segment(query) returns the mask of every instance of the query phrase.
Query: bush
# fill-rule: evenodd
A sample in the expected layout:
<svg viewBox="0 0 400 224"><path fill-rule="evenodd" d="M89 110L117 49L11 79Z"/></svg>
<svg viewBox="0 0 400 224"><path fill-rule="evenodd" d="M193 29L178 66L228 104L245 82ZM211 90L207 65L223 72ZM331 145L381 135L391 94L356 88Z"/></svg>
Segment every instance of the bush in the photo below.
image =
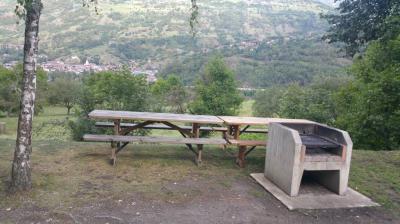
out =
<svg viewBox="0 0 400 224"><path fill-rule="evenodd" d="M255 101L253 105L253 109L254 113L256 116L265 117L276 117L278 116L280 101L284 93L284 88L282 87L269 87L269 88L257 92L255 96Z"/></svg>
<svg viewBox="0 0 400 224"><path fill-rule="evenodd" d="M0 110L0 118L2 118L7 117L7 113L3 111Z"/></svg>
<svg viewBox="0 0 400 224"><path fill-rule="evenodd" d="M148 109L149 91L149 87L144 77L132 75L130 71L126 69L121 71L111 72L112 71L96 73L88 76L83 82L82 93L77 102L80 109L81 110L76 113L78 117L76 121L70 121L69 126L72 131L72 136L74 140L82 140L83 135L89 133L112 133L112 129L97 129L95 126L95 121L89 120L87 116L89 112L95 109L116 110L139 111L144 111ZM147 133L146 131L134 132L134 134L143 135Z"/></svg>
<svg viewBox="0 0 400 224"><path fill-rule="evenodd" d="M197 114L226 115L236 115L243 100L241 94L237 88L237 84L235 80L233 71L227 67L222 58L218 57L214 57L206 66L205 71L197 82L195 89L196 92L194 101L189 106L190 113Z"/></svg>
<svg viewBox="0 0 400 224"><path fill-rule="evenodd" d="M89 119L81 116L79 117L78 117L76 121L69 121L69 123L68 124L71 130L73 140L80 141L84 140L83 139L83 135L86 134L90 133L93 134L99 133L102 131L101 130L96 128L95 125L95 121Z"/></svg>

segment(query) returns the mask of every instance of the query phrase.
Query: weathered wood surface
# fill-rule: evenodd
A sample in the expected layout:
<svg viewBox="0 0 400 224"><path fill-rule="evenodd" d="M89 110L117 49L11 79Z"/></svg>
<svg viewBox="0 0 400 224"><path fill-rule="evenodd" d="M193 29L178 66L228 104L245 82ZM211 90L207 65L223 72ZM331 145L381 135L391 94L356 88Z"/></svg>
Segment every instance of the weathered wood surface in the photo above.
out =
<svg viewBox="0 0 400 224"><path fill-rule="evenodd" d="M225 124L230 125L267 125L272 122L285 123L315 123L313 122L308 120L302 119L292 119L276 118L272 118L252 117L248 117L228 116L217 116L222 120L223 120Z"/></svg>
<svg viewBox="0 0 400 224"><path fill-rule="evenodd" d="M172 137L150 136L131 136L109 135L97 135L87 134L82 138L86 141L105 142L127 142L150 143L154 143L177 144L201 144L201 145L205 144L218 145L227 144L226 140L222 139L210 138L188 138Z"/></svg>
<svg viewBox="0 0 400 224"><path fill-rule="evenodd" d="M93 119L120 119L133 120L152 121L156 121L160 122L164 121L171 122L183 122L205 124L223 124L224 122L216 116L204 115L177 114L167 113L138 112L122 111L100 110L95 110L89 113L89 117Z"/></svg>
<svg viewBox="0 0 400 224"><path fill-rule="evenodd" d="M263 140L242 140L230 139L228 140L230 144L234 145L243 146L266 146L267 142L266 140L262 141Z"/></svg>
<svg viewBox="0 0 400 224"><path fill-rule="evenodd" d="M247 117L229 116L219 116L220 119L224 121L225 124L230 125L267 125L269 122L268 118L254 117Z"/></svg>
<svg viewBox="0 0 400 224"><path fill-rule="evenodd" d="M228 128L224 127L215 127L201 126L199 131L203 131L212 132L210 131L219 132L226 132ZM172 128L166 125L162 124L158 124L154 125L148 125L144 127L141 128L145 129L166 130L172 130ZM244 133L268 133L268 129L263 129L249 128L244 131ZM99 127L110 128L114 126L115 125L111 122L96 122L95 126ZM122 123L120 124L121 128L126 128L135 126L138 123ZM179 125L180 128L186 130L191 130L193 126L185 126Z"/></svg>

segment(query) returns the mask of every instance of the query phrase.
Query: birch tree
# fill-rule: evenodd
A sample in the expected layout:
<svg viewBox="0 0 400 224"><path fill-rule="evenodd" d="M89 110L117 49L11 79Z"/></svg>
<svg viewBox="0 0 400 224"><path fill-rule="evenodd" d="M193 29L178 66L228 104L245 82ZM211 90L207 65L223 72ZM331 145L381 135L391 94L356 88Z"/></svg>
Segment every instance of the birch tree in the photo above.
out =
<svg viewBox="0 0 400 224"><path fill-rule="evenodd" d="M27 190L32 187L31 174L30 156L32 149L31 141L32 139L32 121L34 113L34 105L36 94L36 67L39 37L39 22L43 6L41 0L18 0L18 4L16 10L17 14L23 17L25 21L25 37L24 48L23 71L22 93L21 97L18 124L17 136L13 162L12 167L11 191L18 191Z"/></svg>
<svg viewBox="0 0 400 224"><path fill-rule="evenodd" d="M17 137L12 167L10 189L11 192L24 191L32 189L30 156L32 151L32 125L36 94L36 69L39 41L39 30L40 18L43 7L42 0L17 0L17 5L15 11L17 15L25 21L24 46L23 69L23 74L22 91L20 103L20 109L18 121ZM195 35L194 27L197 23L198 8L195 0L191 0L192 6L191 10L190 25L193 35ZM96 12L98 12L98 8L97 6L98 0L82 0L84 8L93 6Z"/></svg>

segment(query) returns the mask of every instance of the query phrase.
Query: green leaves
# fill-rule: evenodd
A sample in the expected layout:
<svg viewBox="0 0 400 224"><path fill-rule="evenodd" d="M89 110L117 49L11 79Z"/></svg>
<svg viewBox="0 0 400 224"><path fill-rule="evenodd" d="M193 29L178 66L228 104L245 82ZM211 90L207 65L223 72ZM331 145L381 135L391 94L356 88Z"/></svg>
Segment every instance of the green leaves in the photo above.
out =
<svg viewBox="0 0 400 224"><path fill-rule="evenodd" d="M122 71L110 71L91 74L83 80L83 86L81 94L79 98L78 105L81 110L78 119L69 123L72 131L73 137L76 140L81 140L84 133L96 133L99 131L95 129L94 122L87 118L88 113L95 109L121 110L130 111L148 111L149 105L149 87L144 76L138 75L134 75L125 67ZM140 131L140 135L145 132Z"/></svg>
<svg viewBox="0 0 400 224"><path fill-rule="evenodd" d="M163 112L164 111L176 113L186 113L186 103L189 97L184 85L183 85L182 81L178 76L174 75L170 75L165 79L158 79L151 87L152 101L151 106L153 111Z"/></svg>
<svg viewBox="0 0 400 224"><path fill-rule="evenodd" d="M20 106L20 97L22 92L21 87L22 87L23 69L21 64L17 64L12 70L9 70L0 66L0 111L4 111L8 115L12 115L16 114L19 110ZM37 91L36 98L35 113L38 113L42 110L43 106L46 102L46 97L48 85L47 82L47 73L41 69L37 69Z"/></svg>
<svg viewBox="0 0 400 224"><path fill-rule="evenodd" d="M296 118L301 119L308 119L319 122L332 125L337 121L338 114L335 95L338 90L342 86L349 82L348 78L341 76L337 77L323 77L315 78L309 86L302 86L296 83L287 86L283 86L268 88L264 91L258 92L255 98L254 109L256 116L271 117Z"/></svg>
<svg viewBox="0 0 400 224"><path fill-rule="evenodd" d="M285 92L283 88L278 86L274 86L258 92L257 91L255 98L255 102L253 105L253 111L256 116L265 117L275 117L279 116L278 113L280 104L280 100Z"/></svg>
<svg viewBox="0 0 400 224"><path fill-rule="evenodd" d="M57 105L61 105L67 108L67 113L70 114L70 111L78 101L79 97L81 93L81 83L78 81L71 79L59 78L61 79L56 79L55 81L50 83L49 86L48 100L50 104Z"/></svg>
<svg viewBox="0 0 400 224"><path fill-rule="evenodd" d="M144 76L133 76L129 70L125 69L125 70L114 72L102 72L93 74L84 80L83 95L79 104L85 111L87 113L94 109L126 110L137 111L145 111L147 107L146 101L149 95L149 88Z"/></svg>
<svg viewBox="0 0 400 224"><path fill-rule="evenodd" d="M357 78L354 84L355 88L351 87L342 90L342 95L350 93L353 97L349 102L355 108L350 111L342 111L346 121L341 124L350 131L358 144L364 148L381 149L398 149L400 146L400 125L399 121L400 101L400 35L396 38L385 42L380 42L376 41L370 44L363 58L356 60L351 70Z"/></svg>
<svg viewBox="0 0 400 224"><path fill-rule="evenodd" d="M205 71L197 82L195 88L195 98L189 107L191 113L198 114L227 115L233 115L237 114L239 107L243 100L242 97L237 89L237 85L234 78L234 73L225 64L222 58L216 57L209 61L205 69Z"/></svg>
<svg viewBox="0 0 400 224"><path fill-rule="evenodd" d="M364 48L368 42L381 39L386 33L395 31L389 22L393 16L399 16L399 6L396 1L388 0L371 0L367 1L363 0L342 0L338 8L339 14L333 14L323 15L322 17L326 19L331 26L324 38L330 42L344 42L346 45L345 49L348 54L352 56Z"/></svg>

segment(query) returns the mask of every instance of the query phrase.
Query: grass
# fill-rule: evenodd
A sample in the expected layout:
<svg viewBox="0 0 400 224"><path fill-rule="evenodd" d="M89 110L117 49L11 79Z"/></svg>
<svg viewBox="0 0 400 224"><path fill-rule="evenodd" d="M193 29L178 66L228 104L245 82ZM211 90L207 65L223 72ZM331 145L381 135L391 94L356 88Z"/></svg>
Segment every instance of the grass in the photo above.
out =
<svg viewBox="0 0 400 224"><path fill-rule="evenodd" d="M45 143L35 142L34 144L32 160L34 188L28 195L31 200L36 202L38 206L51 207L57 206L61 203L67 207L74 205L82 205L86 202L98 198L108 198L111 194L113 198L123 198L126 192L139 192L150 198L165 198L165 200L180 200L179 196L183 192L164 192L159 190L165 183L178 182L187 177L202 179L218 179L223 187L229 188L232 181L239 176L246 176L249 172L259 171L263 160L262 154L252 157L250 164L245 170L239 170L233 162L233 157L220 149L205 147L204 166L199 168L193 164L194 155L182 146L148 145L137 145L129 146L118 158L118 164L115 168L108 164L109 145L105 144L81 143L60 144L60 142L50 141ZM0 152L0 174L1 180L0 197L5 199L0 202L0 208L19 206L26 199L13 196L7 196L5 190L6 183L10 172L10 166L12 157L13 141L1 139L0 144L4 146Z"/></svg>
<svg viewBox="0 0 400 224"><path fill-rule="evenodd" d="M376 151L356 150L358 151L353 151L351 172L350 175L350 185L355 189L372 198L385 207L393 210L400 211L400 151Z"/></svg>
<svg viewBox="0 0 400 224"><path fill-rule="evenodd" d="M263 172L265 151L261 149L252 151L247 160L248 166L244 169L238 169L233 161L236 151L234 147L223 150L217 147L205 147L204 154L204 164L201 168L193 164L194 155L183 146L179 145L140 144L131 145L118 156L118 166L113 167L108 164L109 144L77 142L66 140L62 138L45 138L35 137L33 143L32 165L33 169L33 190L25 194L11 196L7 194L6 189L9 177L15 141L16 118L0 118L7 123L8 133L0 137L0 199L0 209L22 206L26 203L34 203L39 206L48 207L66 208L70 206L82 205L91 200L124 198L126 192L140 192L144 197L175 201L186 200L183 196L199 189L164 190L163 186L167 183L178 182L189 177L193 179L212 180L221 187L229 189L237 178L247 178L249 173L256 172ZM378 202L386 209L396 214L400 214L400 151L374 151L354 150L351 169L350 186ZM35 117L34 126L37 132L47 122L66 118L65 109L58 108L47 108L43 114ZM249 194L262 197L266 193L256 191ZM250 115L249 111L242 111L242 115ZM159 136L165 132L155 132ZM52 128L47 132L55 132ZM244 104L250 105L251 101Z"/></svg>
<svg viewBox="0 0 400 224"><path fill-rule="evenodd" d="M36 131L39 131L40 126L41 128L45 122L46 123L53 121L60 120L64 120L70 117L65 113L67 112L66 108L62 107L45 107L43 111L38 116L34 116L33 129L33 134L34 136ZM6 117L4 118L0 118L0 122L5 122L6 124L6 134L2 135L0 135L0 138L14 138L16 137L17 125L17 117Z"/></svg>
<svg viewBox="0 0 400 224"><path fill-rule="evenodd" d="M252 116L253 114L252 110L252 106L254 102L254 100L247 100L243 102L240 108L239 115L242 116Z"/></svg>

